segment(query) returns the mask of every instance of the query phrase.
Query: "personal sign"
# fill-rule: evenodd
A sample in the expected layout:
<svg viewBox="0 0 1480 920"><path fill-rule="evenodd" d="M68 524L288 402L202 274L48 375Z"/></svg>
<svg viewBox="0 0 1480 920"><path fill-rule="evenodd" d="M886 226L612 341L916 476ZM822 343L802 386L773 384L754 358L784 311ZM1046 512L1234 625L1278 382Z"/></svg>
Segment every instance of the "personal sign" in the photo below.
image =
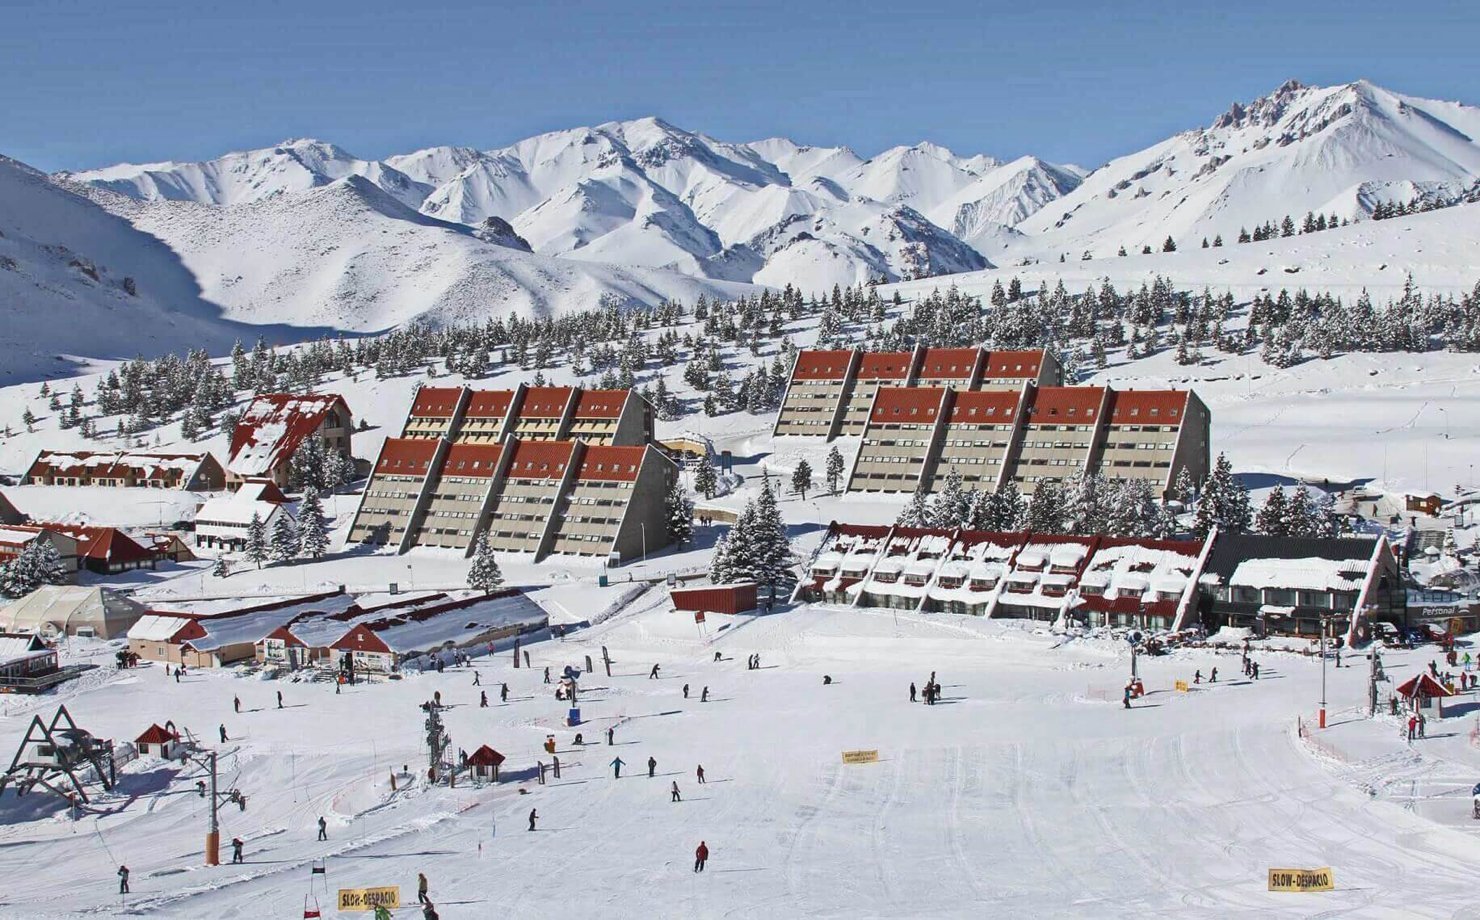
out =
<svg viewBox="0 0 1480 920"><path fill-rule="evenodd" d="M856 764L877 762L879 758L877 750L854 750L842 752L842 761L846 764Z"/></svg>
<svg viewBox="0 0 1480 920"><path fill-rule="evenodd" d="M1321 892L1334 890L1333 873L1331 867L1303 869L1295 868L1269 868L1268 873L1268 890L1272 892Z"/></svg>
<svg viewBox="0 0 1480 920"><path fill-rule="evenodd" d="M395 909L401 906L398 886L344 889L338 889L338 910L342 912L351 911L368 912L380 907Z"/></svg>

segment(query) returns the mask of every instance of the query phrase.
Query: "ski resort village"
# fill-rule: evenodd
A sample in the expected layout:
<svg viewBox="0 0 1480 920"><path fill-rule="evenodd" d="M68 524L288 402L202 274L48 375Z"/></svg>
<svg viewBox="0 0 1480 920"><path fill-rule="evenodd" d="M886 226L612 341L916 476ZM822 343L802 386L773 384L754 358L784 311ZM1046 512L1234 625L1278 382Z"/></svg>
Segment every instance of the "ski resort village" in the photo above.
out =
<svg viewBox="0 0 1480 920"><path fill-rule="evenodd" d="M0 918L866 917L1455 917L1480 915L1480 163L1480 109L1355 83L1321 89L1296 82L1100 168L962 155L928 143L871 156L780 139L732 144L652 117L546 134L494 150L442 146L366 161L326 142L299 140L211 159L48 172L0 160Z"/></svg>

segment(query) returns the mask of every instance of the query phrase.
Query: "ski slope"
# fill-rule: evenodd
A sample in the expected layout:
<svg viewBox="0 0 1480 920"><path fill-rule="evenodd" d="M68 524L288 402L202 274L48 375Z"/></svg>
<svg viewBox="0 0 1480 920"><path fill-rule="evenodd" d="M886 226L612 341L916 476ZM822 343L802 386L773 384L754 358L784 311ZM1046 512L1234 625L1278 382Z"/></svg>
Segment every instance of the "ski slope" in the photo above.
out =
<svg viewBox="0 0 1480 920"><path fill-rule="evenodd" d="M198 865L205 813L191 773L145 761L131 766L122 792L79 822L49 812L43 799L5 800L0 852L8 876L0 917L34 919L99 913L218 918L299 916L315 859L327 859L328 888L394 884L412 900L417 871L426 872L441 917L835 917L1454 916L1471 903L1477 846L1466 797L1452 802L1458 818L1430 820L1355 787L1294 737L1295 716L1313 711L1320 680L1315 658L1262 653L1263 680L1243 681L1236 656L1186 652L1140 662L1151 694L1128 713L1117 702L1129 663L1116 640L1061 640L1011 623L820 607L707 624L708 634L648 595L601 626L529 648L535 670L512 670L507 652L474 664L494 705L482 710L466 668L354 688L237 679L227 672L193 674L177 685L156 665L71 685L61 695L84 727L126 738L167 717L212 740L223 722L234 740L221 746L223 777L249 796L247 811L223 811L223 839L244 838L246 863L207 869ZM440 690L454 747L492 746L506 755L503 785L388 791L391 768L422 763L420 702ZM539 669L598 657L604 643L616 659L612 678L597 674L582 682L585 746L577 749ZM1265 892L1268 867L1334 867L1336 892L1300 895ZM7 699L0 748L11 746L42 701ZM531 777L546 731L556 735L563 777L540 786ZM1352 705L1361 694L1364 668L1331 672L1332 705ZM934 669L945 689L941 706L908 703L908 683L922 684ZM1184 694L1168 692L1173 681L1218 666L1221 682ZM133 895L120 901L113 872L121 860L133 870ZM843 766L840 751L877 748L880 763ZM708 872L692 873L692 852L702 838L712 851ZM314 842L317 816L327 817L329 842ZM608 765L615 754L628 765L617 781ZM741 662L758 651L763 669L749 672ZM534 834L525 829L530 807L542 817ZM497 703L500 681L510 683L510 704ZM616 747L599 743L614 725ZM668 801L675 780L685 801ZM279 687L289 708L272 707Z"/></svg>

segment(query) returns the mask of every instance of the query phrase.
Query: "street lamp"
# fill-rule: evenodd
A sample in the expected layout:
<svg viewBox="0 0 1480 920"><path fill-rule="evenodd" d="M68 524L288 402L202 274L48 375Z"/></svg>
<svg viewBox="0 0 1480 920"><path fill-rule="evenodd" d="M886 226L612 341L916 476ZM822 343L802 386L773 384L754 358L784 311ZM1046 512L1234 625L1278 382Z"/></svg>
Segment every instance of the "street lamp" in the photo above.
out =
<svg viewBox="0 0 1480 920"><path fill-rule="evenodd" d="M1331 614L1323 612L1320 616L1321 680L1321 695L1318 728L1326 729L1327 693L1326 654L1326 646L1327 632L1331 618Z"/></svg>

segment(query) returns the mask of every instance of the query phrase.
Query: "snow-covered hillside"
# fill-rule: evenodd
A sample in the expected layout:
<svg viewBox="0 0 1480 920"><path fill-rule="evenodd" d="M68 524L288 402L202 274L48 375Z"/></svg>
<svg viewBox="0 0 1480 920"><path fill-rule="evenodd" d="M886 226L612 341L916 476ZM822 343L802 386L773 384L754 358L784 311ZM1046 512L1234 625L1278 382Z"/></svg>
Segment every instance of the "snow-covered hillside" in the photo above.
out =
<svg viewBox="0 0 1480 920"><path fill-rule="evenodd" d="M220 350L244 333L219 320L219 310L203 299L195 278L164 243L89 201L54 184L46 175L6 157L0 157L0 304L4 305L3 331L0 335L0 384L75 372L76 358L122 358L202 347ZM271 339L276 331L262 330Z"/></svg>
<svg viewBox="0 0 1480 920"><path fill-rule="evenodd" d="M1452 195L1473 186L1480 173L1480 108L1407 96L1363 82L1317 89L1290 80L1271 94L1245 106L1237 104L1207 127L1184 132L1146 149L1115 160L1091 174L1078 188L1024 220L1019 228L1027 237L1021 251L1045 257L1066 253L1071 260L1088 251L1098 257L1113 255L1121 246L1134 253L1147 244L1158 250L1168 235L1184 248L1219 235L1231 243L1241 231L1290 215L1297 223L1308 210L1346 220L1365 218L1379 201L1406 202L1421 194Z"/></svg>

